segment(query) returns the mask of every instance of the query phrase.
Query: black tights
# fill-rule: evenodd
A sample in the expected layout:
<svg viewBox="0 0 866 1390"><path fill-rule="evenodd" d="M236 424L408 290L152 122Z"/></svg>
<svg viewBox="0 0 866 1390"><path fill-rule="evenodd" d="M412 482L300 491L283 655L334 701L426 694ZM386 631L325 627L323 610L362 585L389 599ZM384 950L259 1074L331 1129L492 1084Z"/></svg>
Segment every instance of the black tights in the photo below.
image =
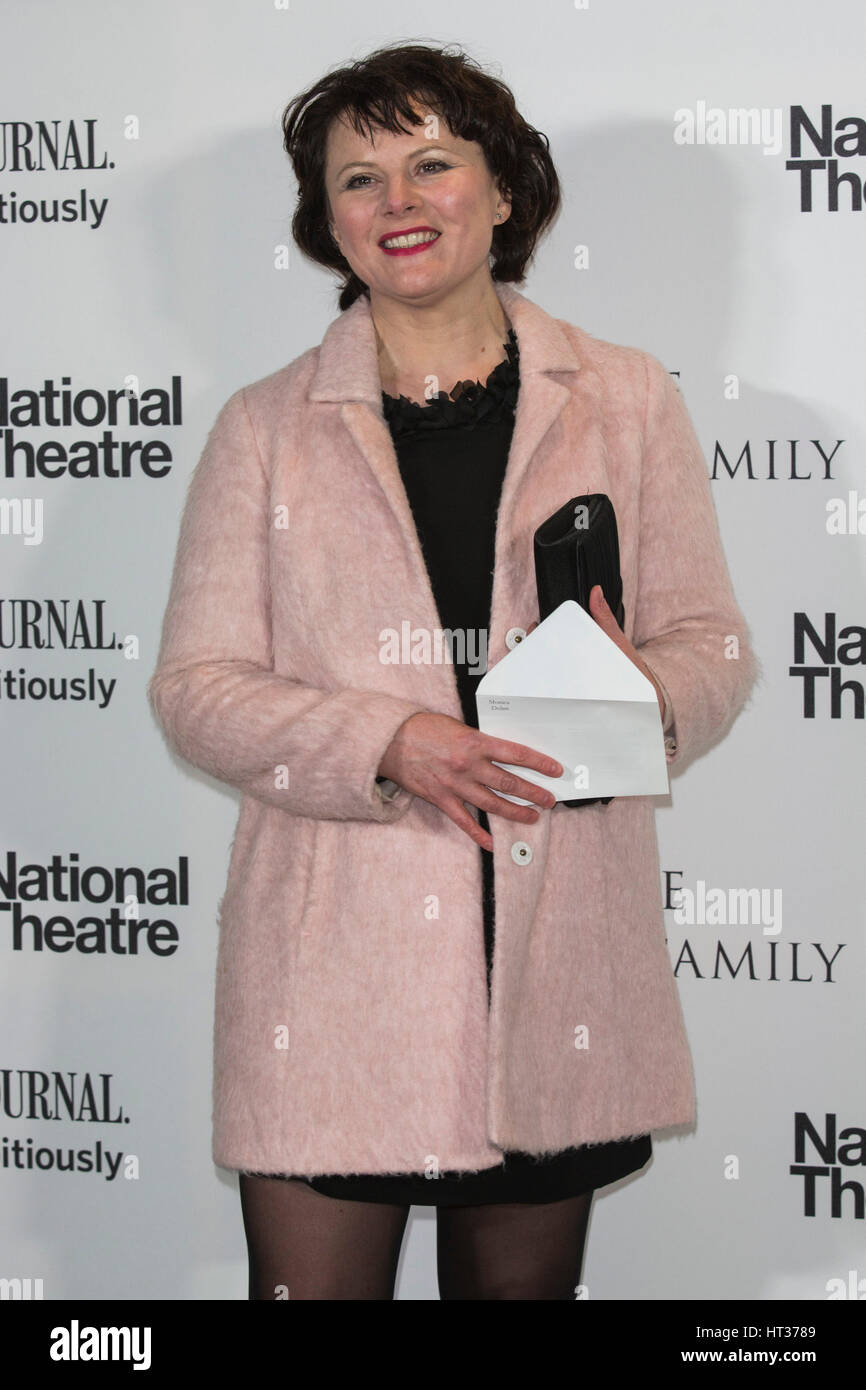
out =
<svg viewBox="0 0 866 1390"><path fill-rule="evenodd" d="M410 1206L340 1199L317 1192L301 1180L240 1173L239 1188L249 1256L249 1298L257 1300L393 1300L399 1258ZM441 1300L574 1300L580 1277L593 1192L547 1204L490 1204L436 1208L438 1285Z"/></svg>

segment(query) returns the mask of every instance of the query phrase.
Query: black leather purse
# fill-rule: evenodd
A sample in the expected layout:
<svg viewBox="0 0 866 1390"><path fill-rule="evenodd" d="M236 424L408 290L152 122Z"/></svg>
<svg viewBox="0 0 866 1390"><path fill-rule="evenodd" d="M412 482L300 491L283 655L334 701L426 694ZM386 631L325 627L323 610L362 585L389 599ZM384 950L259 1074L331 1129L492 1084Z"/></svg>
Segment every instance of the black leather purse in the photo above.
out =
<svg viewBox="0 0 866 1390"><path fill-rule="evenodd" d="M574 600L589 614L589 595L595 584L601 584L604 596L620 627L624 631L625 610L623 605L617 524L613 506L607 494L586 494L572 498L539 526L534 535L534 554L540 621L544 621L564 600ZM561 801L561 806L576 807L598 803L609 804L613 797L601 798L584 798Z"/></svg>

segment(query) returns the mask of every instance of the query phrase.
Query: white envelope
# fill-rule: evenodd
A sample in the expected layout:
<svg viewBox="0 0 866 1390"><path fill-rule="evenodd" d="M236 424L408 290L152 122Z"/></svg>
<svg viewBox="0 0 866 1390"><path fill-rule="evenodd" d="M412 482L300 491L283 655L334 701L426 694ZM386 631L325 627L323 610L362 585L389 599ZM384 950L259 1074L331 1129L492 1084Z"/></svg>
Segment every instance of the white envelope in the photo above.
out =
<svg viewBox="0 0 866 1390"><path fill-rule="evenodd" d="M655 687L575 600L565 601L482 676L475 693L480 731L525 745L560 761L565 775L556 779L520 765L497 763L536 785L552 790L558 801L579 798L666 794L669 786L661 716ZM523 805L533 804L520 797L507 795L508 800Z"/></svg>

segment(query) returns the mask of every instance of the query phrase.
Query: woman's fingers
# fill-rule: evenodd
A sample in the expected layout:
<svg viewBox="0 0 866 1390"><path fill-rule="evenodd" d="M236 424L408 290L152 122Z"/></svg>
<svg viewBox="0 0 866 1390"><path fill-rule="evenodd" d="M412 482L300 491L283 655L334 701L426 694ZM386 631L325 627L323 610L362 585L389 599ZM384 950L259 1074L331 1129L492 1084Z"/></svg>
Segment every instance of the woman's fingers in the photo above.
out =
<svg viewBox="0 0 866 1390"><path fill-rule="evenodd" d="M467 810L465 806L456 795L449 794L435 804L462 830L476 843L488 851L493 851L493 842L491 837Z"/></svg>
<svg viewBox="0 0 866 1390"><path fill-rule="evenodd" d="M481 810L521 824L536 824L540 812L536 806L526 806L510 801L482 783L475 783L465 787L442 789L443 793L434 803L476 842L492 852L493 846L492 838L465 808L467 802ZM516 787L526 787L528 791L550 798L552 794L512 776L511 783ZM551 809L555 802L554 798L542 809ZM521 796L520 790L514 790L512 794Z"/></svg>
<svg viewBox="0 0 866 1390"><path fill-rule="evenodd" d="M551 777L559 777L563 775L564 769L559 761L525 745L486 735L483 750L483 756L498 763L504 763L527 767Z"/></svg>
<svg viewBox="0 0 866 1390"><path fill-rule="evenodd" d="M483 786L478 786L472 791L471 801L487 812L501 815L506 819L535 824L540 811L534 806L522 806L516 803L512 802Z"/></svg>
<svg viewBox="0 0 866 1390"><path fill-rule="evenodd" d="M517 796L534 803L543 809L551 809L555 802L555 797L552 792L503 768L492 765L480 775L480 779L486 787L509 796Z"/></svg>

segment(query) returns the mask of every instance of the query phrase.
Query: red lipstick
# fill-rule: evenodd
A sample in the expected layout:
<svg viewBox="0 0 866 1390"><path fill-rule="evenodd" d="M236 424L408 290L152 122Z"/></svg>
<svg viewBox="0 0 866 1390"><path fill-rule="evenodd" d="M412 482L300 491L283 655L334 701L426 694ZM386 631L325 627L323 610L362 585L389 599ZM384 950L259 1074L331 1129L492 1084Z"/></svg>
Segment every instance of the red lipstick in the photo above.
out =
<svg viewBox="0 0 866 1390"><path fill-rule="evenodd" d="M441 235L436 229L423 225L386 233L379 241L380 246L387 255L409 255L424 251L435 245ZM436 233L427 241L423 241L408 247L385 247L383 242L399 237L405 237L416 233Z"/></svg>

